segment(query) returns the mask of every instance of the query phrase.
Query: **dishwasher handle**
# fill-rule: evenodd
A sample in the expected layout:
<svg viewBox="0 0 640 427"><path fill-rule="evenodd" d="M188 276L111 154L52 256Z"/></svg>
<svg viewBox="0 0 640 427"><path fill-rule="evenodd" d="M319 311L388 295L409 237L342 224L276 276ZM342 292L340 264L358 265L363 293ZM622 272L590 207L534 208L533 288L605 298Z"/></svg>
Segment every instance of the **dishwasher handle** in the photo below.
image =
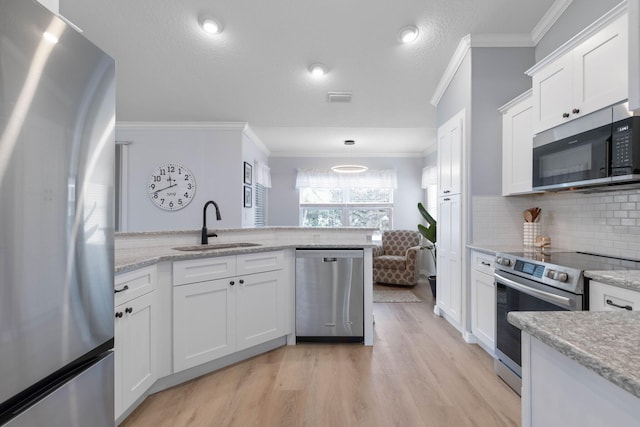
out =
<svg viewBox="0 0 640 427"><path fill-rule="evenodd" d="M327 263L328 262L337 262L337 258L335 257L324 257L323 260L323 262Z"/></svg>

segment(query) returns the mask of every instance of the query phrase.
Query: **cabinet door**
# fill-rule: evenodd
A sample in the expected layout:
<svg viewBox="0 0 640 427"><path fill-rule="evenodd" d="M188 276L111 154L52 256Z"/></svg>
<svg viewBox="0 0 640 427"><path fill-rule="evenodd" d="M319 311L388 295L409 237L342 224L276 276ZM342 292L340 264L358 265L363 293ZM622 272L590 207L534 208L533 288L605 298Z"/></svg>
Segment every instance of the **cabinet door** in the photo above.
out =
<svg viewBox="0 0 640 427"><path fill-rule="evenodd" d="M155 328L157 312L154 302L155 295L154 291L116 307L115 347L116 357L115 361L116 405L116 419L120 415L141 396L142 396L157 379L156 362L157 332Z"/></svg>
<svg viewBox="0 0 640 427"><path fill-rule="evenodd" d="M533 129L534 133L538 133L568 121L571 117L572 108L572 53L569 52L534 75L532 79L533 89Z"/></svg>
<svg viewBox="0 0 640 427"><path fill-rule="evenodd" d="M462 288L461 247L462 243L461 234L461 195L454 195L447 197L440 198L438 207L439 217L438 257L437 284L437 305L457 323L461 322Z"/></svg>
<svg viewBox="0 0 640 427"><path fill-rule="evenodd" d="M503 195L530 193L532 189L532 161L533 139L532 123L533 117L533 104L531 95L510 108L503 116L503 157L502 161L503 179Z"/></svg>
<svg viewBox="0 0 640 427"><path fill-rule="evenodd" d="M627 16L624 15L581 44L573 50L573 71L574 75L573 92L572 118L593 112L618 102L625 100L628 96L628 45Z"/></svg>
<svg viewBox="0 0 640 427"><path fill-rule="evenodd" d="M444 124L438 130L438 190L440 196L460 193L462 181L462 156L464 111L455 116Z"/></svg>
<svg viewBox="0 0 640 427"><path fill-rule="evenodd" d="M238 351L285 335L285 318L287 310L287 299L285 294L284 277L283 271L274 271L243 276L238 277L237 300L237 316L238 322L237 327Z"/></svg>
<svg viewBox="0 0 640 427"><path fill-rule="evenodd" d="M493 276L484 273L474 269L471 272L471 299L472 321L472 333L483 345L485 349L490 350L491 355L495 352L496 302L495 286Z"/></svg>
<svg viewBox="0 0 640 427"><path fill-rule="evenodd" d="M237 278L228 278L173 287L173 328L173 356L174 372L190 368L232 353L236 348L236 294Z"/></svg>

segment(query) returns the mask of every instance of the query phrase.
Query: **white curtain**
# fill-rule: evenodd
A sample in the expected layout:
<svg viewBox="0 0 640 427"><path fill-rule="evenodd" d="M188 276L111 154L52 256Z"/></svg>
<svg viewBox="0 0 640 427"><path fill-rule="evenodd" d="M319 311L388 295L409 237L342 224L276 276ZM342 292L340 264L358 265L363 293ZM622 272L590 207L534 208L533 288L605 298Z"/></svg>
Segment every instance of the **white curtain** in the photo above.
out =
<svg viewBox="0 0 640 427"><path fill-rule="evenodd" d="M266 165L260 162L256 161L254 163L254 172L255 180L256 184L259 184L266 188L271 188L271 181L270 168Z"/></svg>
<svg viewBox="0 0 640 427"><path fill-rule="evenodd" d="M369 170L359 173L338 173L331 170L323 169L298 169L297 173L296 184L296 189L303 188L386 188L397 189L397 176L395 170Z"/></svg>

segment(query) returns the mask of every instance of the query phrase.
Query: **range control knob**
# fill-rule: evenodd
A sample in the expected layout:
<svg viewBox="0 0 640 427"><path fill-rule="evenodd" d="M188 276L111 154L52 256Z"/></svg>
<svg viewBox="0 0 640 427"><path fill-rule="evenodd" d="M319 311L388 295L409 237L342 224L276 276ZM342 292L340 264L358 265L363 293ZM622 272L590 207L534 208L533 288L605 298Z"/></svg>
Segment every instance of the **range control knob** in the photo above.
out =
<svg viewBox="0 0 640 427"><path fill-rule="evenodd" d="M550 279L562 282L566 282L568 279L568 274L563 272L559 272L554 270L548 270L546 274L546 277L550 278Z"/></svg>
<svg viewBox="0 0 640 427"><path fill-rule="evenodd" d="M497 257L496 259L496 263L503 266L509 266L511 265L511 261L509 258L503 257Z"/></svg>

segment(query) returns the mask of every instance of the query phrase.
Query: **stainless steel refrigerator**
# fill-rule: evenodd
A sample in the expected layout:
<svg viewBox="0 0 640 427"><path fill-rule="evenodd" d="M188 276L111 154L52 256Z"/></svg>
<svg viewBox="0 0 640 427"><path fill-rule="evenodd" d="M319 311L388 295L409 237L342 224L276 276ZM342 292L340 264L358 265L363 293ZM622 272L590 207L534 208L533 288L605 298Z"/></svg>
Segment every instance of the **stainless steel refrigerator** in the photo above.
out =
<svg viewBox="0 0 640 427"><path fill-rule="evenodd" d="M115 95L115 68L113 60L70 26L33 0L0 0L0 426L114 426L113 389L113 210Z"/></svg>

